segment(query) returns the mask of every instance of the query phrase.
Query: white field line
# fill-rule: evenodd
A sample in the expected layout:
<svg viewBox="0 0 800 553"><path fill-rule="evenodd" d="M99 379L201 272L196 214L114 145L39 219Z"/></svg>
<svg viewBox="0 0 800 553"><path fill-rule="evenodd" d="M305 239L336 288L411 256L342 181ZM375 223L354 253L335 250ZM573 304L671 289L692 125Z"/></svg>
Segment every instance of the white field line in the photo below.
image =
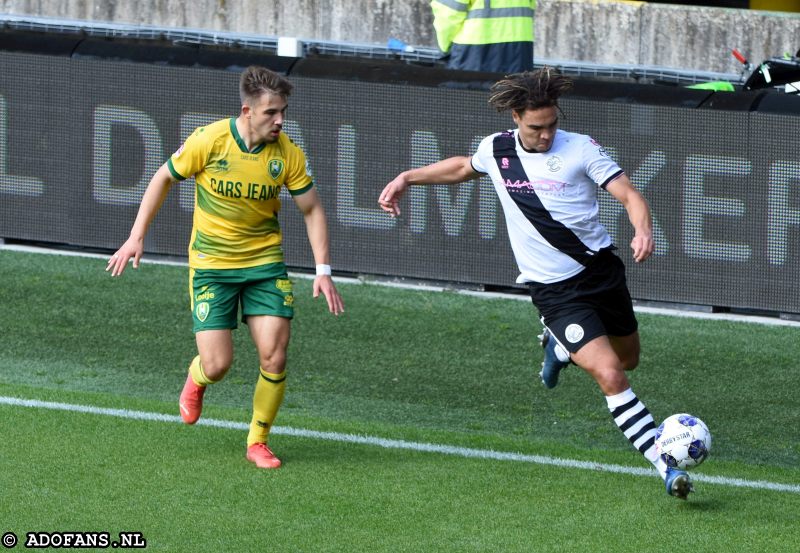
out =
<svg viewBox="0 0 800 553"><path fill-rule="evenodd" d="M787 326L800 327L800 321L770 317L725 313L712 313L665 307L655 307L634 305L635 312L687 318L713 320L725 320L773 326ZM413 284L375 279L348 278L335 276L336 282L343 282L355 284L364 284L427 291L444 291L483 298L515 299L530 302L529 296L525 294L507 294L495 292L486 292L474 290L465 290L440 286L421 284ZM72 251L24 245L6 244L0 238L0 249L33 253L82 257L108 260L109 255L94 253ZM141 259L142 264L157 264L181 266L188 266L186 260L157 258L151 257ZM313 278L313 274L301 273L289 273L294 278Z"/></svg>
<svg viewBox="0 0 800 553"><path fill-rule="evenodd" d="M299 428L283 427L273 427L272 433L280 435L373 446L391 449L406 450L496 461L509 461L543 465L550 465L566 468L618 473L639 476L655 476L655 470L648 468L634 467L558 458L554 457L462 447L441 444L407 441L360 435L317 431ZM4 396L0 396L0 405L56 410L139 420L182 424L181 418L176 415L122 409L104 408L87 405L60 403ZM783 484L766 481L750 480L706 475L694 472L693 477L695 481L721 485L800 494L800 485ZM198 421L195 425L246 431L249 427L247 423L205 418Z"/></svg>

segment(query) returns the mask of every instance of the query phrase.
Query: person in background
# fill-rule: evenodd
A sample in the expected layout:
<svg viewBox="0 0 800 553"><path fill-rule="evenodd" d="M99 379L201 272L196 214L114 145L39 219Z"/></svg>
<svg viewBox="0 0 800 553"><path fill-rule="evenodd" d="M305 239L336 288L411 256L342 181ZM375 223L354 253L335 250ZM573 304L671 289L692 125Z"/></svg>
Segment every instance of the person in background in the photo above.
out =
<svg viewBox="0 0 800 553"><path fill-rule="evenodd" d="M432 0L431 5L434 18L433 22L439 47L446 56L448 68L462 70L503 73L507 74L533 70L534 26L534 14L537 0Z"/></svg>
<svg viewBox="0 0 800 553"><path fill-rule="evenodd" d="M313 296L325 295L330 313L338 316L345 308L331 277L328 234L325 214L302 150L282 132L292 85L283 77L263 67L250 66L240 76L241 109L238 117L223 119L195 130L150 180L128 239L111 257L106 268L114 277L122 275L130 259L136 269L143 253L144 237L173 183L195 176L196 186L192 233L189 248L189 279L194 330L198 353L191 363L178 406L184 423L194 424L200 416L206 387L222 380L233 362L232 330L236 328L239 309L257 349L260 365L253 400L253 414L247 439L246 458L260 468L278 468L282 464L267 445L268 435L283 399L286 383L286 358L294 307L293 285L288 277L281 246L282 238L278 217L281 188L286 188L303 216L316 265Z"/></svg>

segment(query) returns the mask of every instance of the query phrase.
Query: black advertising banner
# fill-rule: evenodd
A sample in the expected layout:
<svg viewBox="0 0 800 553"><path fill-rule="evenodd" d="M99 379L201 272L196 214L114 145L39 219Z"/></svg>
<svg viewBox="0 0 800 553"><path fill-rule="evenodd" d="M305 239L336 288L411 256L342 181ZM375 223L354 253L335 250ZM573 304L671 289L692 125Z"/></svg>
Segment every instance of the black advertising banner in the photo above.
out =
<svg viewBox="0 0 800 553"><path fill-rule="evenodd" d="M591 135L606 148L651 203L658 250L646 264L633 264L628 250L632 231L623 208L601 190L601 216L628 267L630 288L637 299L800 314L800 139L797 115L743 110L703 109L581 96L563 97L561 128ZM473 285L513 286L517 275L498 201L487 178L452 187L414 187L403 200L401 218L392 219L378 208L377 198L384 185L401 171L454 155L470 155L484 136L513 126L510 116L496 113L487 105L487 90L291 75L295 90L290 100L286 133L305 150L329 218L334 271L444 281ZM126 239L149 178L195 127L238 114L238 71L20 53L0 51L0 237L114 250ZM195 190L191 179L175 185L149 233L145 249L151 253L186 256ZM281 218L287 262L291 267L313 267L304 225L288 194L284 194Z"/></svg>

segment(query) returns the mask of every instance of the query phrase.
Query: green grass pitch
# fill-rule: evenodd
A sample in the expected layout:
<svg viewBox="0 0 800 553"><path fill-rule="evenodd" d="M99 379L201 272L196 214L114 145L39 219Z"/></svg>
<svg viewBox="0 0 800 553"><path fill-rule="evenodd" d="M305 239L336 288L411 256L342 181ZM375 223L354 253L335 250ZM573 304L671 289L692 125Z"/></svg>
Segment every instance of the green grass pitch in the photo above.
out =
<svg viewBox="0 0 800 553"><path fill-rule="evenodd" d="M235 331L236 357L228 377L207 392L203 420L220 421L219 426L185 426L176 421L178 397L193 350L185 267L146 264L118 279L109 278L100 259L0 250L0 534L15 533L22 547L28 532L140 532L152 551L401 552L528 552L755 551L794 552L800 550L800 395L798 327L639 314L643 351L640 367L630 375L633 388L658 420L684 410L702 417L715 438L710 459L697 470L696 492L685 503L667 496L657 476L614 426L601 395L589 377L573 366L565 370L558 388L547 391L534 378L541 358L536 314L529 302L340 282L347 312L337 319L327 313L322 299L312 300L309 279L295 279L297 308L289 354L287 395L270 445L285 462L279 471L260 471L244 460L244 442L257 366L246 329ZM464 457L455 448L520 454L521 460ZM451 454L419 450L414 443L454 449ZM378 440L403 440L409 448L384 448ZM363 437L363 444L339 440L340 435ZM539 457L566 463L544 464L530 461ZM103 409L118 410L127 416L110 416ZM64 410L69 404L90 412ZM582 461L598 469L578 468Z"/></svg>

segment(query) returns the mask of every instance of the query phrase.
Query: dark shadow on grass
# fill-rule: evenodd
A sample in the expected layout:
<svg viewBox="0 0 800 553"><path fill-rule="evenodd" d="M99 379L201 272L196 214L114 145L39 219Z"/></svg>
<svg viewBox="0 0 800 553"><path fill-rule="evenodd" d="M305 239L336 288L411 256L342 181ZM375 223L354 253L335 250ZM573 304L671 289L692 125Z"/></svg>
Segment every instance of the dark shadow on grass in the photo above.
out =
<svg viewBox="0 0 800 553"><path fill-rule="evenodd" d="M729 508L730 504L717 498L705 498L694 496L690 496L688 500L684 501L680 501L679 507L684 510L688 510L694 512L718 512L723 511Z"/></svg>

